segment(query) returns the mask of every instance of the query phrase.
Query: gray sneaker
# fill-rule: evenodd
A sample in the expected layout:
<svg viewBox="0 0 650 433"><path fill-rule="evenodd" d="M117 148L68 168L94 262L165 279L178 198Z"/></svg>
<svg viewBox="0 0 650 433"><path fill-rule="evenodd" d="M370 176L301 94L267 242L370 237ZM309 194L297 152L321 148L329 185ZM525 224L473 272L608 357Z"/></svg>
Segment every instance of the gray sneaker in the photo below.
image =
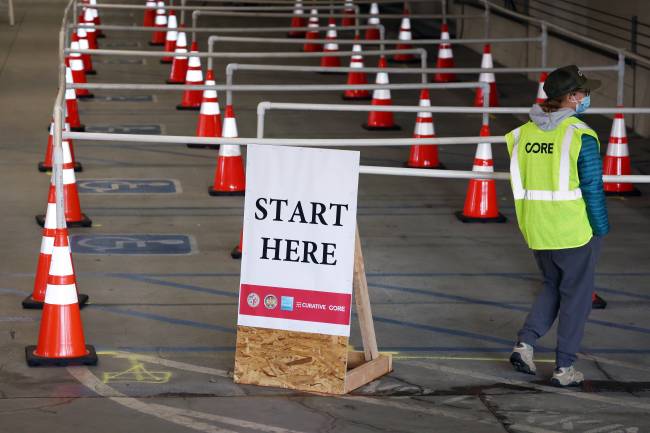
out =
<svg viewBox="0 0 650 433"><path fill-rule="evenodd" d="M533 357L534 351L533 347L529 344L520 342L516 344L510 357L510 361L516 370L525 373L533 375L537 374L536 373L536 367L533 361Z"/></svg>
<svg viewBox="0 0 650 433"><path fill-rule="evenodd" d="M565 367L559 368L554 370L553 375L551 379L551 383L556 386L562 387L575 386L579 386L584 380L584 375L580 372L574 368L574 365L569 367Z"/></svg>

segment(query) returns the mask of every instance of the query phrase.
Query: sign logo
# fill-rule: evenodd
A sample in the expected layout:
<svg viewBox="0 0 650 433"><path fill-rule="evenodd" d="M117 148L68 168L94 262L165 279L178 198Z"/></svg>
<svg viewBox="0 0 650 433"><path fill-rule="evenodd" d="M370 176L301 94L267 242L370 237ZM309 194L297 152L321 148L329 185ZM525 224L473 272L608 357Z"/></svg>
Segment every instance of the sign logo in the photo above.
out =
<svg viewBox="0 0 650 433"><path fill-rule="evenodd" d="M264 297L264 305L267 309L271 310L276 308L278 304L278 300L276 296L271 294Z"/></svg>
<svg viewBox="0 0 650 433"><path fill-rule="evenodd" d="M281 302L280 309L284 311L293 311L294 307L294 298L291 296L281 296Z"/></svg>
<svg viewBox="0 0 650 433"><path fill-rule="evenodd" d="M252 292L248 295L247 300L247 304L252 308L254 308L258 306L260 302L260 298L258 294L256 293Z"/></svg>

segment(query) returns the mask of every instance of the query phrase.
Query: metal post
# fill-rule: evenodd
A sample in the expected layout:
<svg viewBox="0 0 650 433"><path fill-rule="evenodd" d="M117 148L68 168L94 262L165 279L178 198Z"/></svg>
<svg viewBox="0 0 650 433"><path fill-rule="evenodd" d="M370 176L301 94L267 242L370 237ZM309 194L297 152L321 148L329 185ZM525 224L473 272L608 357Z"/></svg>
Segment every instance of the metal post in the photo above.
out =
<svg viewBox="0 0 650 433"><path fill-rule="evenodd" d="M181 5L182 7L180 19L180 25L184 25L185 23L185 14L186 0L181 0Z"/></svg>
<svg viewBox="0 0 650 433"><path fill-rule="evenodd" d="M545 68L547 64L548 42L548 29L547 24L544 20L541 24L541 66Z"/></svg>
<svg viewBox="0 0 650 433"><path fill-rule="evenodd" d="M617 93L617 105L622 106L624 103L624 86L625 64L625 55L623 50L618 50L618 67L617 74L618 72Z"/></svg>
<svg viewBox="0 0 650 433"><path fill-rule="evenodd" d="M442 22L443 24L447 24L447 0L442 0L441 3L441 8Z"/></svg>
<svg viewBox="0 0 650 433"><path fill-rule="evenodd" d="M484 36L485 38L489 38L490 30L490 5L488 1L484 0L485 12L484 11L485 16L484 27Z"/></svg>
<svg viewBox="0 0 650 433"><path fill-rule="evenodd" d="M14 8L13 4L13 0L8 0L8 12L9 22L10 26L14 26L15 24Z"/></svg>

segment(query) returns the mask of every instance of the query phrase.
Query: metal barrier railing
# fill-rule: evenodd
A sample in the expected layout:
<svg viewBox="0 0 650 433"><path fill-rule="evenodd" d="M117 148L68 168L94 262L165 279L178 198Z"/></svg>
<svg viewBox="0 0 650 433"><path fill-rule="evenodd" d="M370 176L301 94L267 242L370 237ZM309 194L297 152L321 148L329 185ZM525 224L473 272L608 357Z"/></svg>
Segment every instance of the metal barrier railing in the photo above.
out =
<svg viewBox="0 0 650 433"><path fill-rule="evenodd" d="M485 116L492 114L528 114L531 107L477 107L433 106L426 107L414 106L389 106L332 104L289 103L264 101L257 104L257 138L264 138L266 112L272 110L315 111L360 112L378 111L389 112L400 112L415 113L422 112L442 114L481 114L485 120ZM650 108L634 107L627 108L619 107L608 108L604 107L594 107L589 109L589 114L650 114ZM505 142L504 139L498 142Z"/></svg>
<svg viewBox="0 0 650 433"><path fill-rule="evenodd" d="M422 83L427 82L427 75L438 73L473 74L478 73L506 73L539 72L550 71L554 69L548 67L516 68L401 68L397 67L387 68L368 67L364 68L338 67L305 66L285 65L274 65L242 64L232 63L227 65L226 72L227 84L232 84L234 79L234 72L238 70L265 71L302 72L349 72L353 71L370 73L383 72L394 74L420 74ZM620 71L620 64L606 66L591 66L579 67L584 71Z"/></svg>

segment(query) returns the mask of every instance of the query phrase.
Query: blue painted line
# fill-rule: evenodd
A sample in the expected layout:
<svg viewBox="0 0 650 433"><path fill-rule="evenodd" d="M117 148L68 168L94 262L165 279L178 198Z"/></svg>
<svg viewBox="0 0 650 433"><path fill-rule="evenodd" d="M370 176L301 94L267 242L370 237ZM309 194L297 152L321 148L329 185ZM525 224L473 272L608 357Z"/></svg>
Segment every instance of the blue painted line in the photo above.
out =
<svg viewBox="0 0 650 433"><path fill-rule="evenodd" d="M169 287L197 292L237 298L239 293L235 293L217 289L213 289L194 285L172 282L146 276L147 275L123 274L110 274L111 276L134 281L144 282ZM237 276L240 274L234 274Z"/></svg>
<svg viewBox="0 0 650 433"><path fill-rule="evenodd" d="M601 287L596 287L597 292L601 292L615 294L639 299L650 300L650 295L646 295L634 293L617 289L613 289Z"/></svg>
<svg viewBox="0 0 650 433"><path fill-rule="evenodd" d="M443 293L405 287L380 284L370 284L371 287L375 287L417 294L432 297L455 300L469 304L486 305L499 308L517 311L528 312L530 308L526 308L511 304L484 300L456 295L450 295ZM588 323L596 324L602 326L646 334L650 334L650 329L636 326L629 325L594 319L588 319Z"/></svg>
<svg viewBox="0 0 650 433"><path fill-rule="evenodd" d="M178 319L156 314L149 313L130 310L119 308L103 306L95 306L91 304L88 304L89 307L121 315L152 320L177 325L185 326L222 332L232 334L236 333L235 329L213 324L183 319Z"/></svg>

